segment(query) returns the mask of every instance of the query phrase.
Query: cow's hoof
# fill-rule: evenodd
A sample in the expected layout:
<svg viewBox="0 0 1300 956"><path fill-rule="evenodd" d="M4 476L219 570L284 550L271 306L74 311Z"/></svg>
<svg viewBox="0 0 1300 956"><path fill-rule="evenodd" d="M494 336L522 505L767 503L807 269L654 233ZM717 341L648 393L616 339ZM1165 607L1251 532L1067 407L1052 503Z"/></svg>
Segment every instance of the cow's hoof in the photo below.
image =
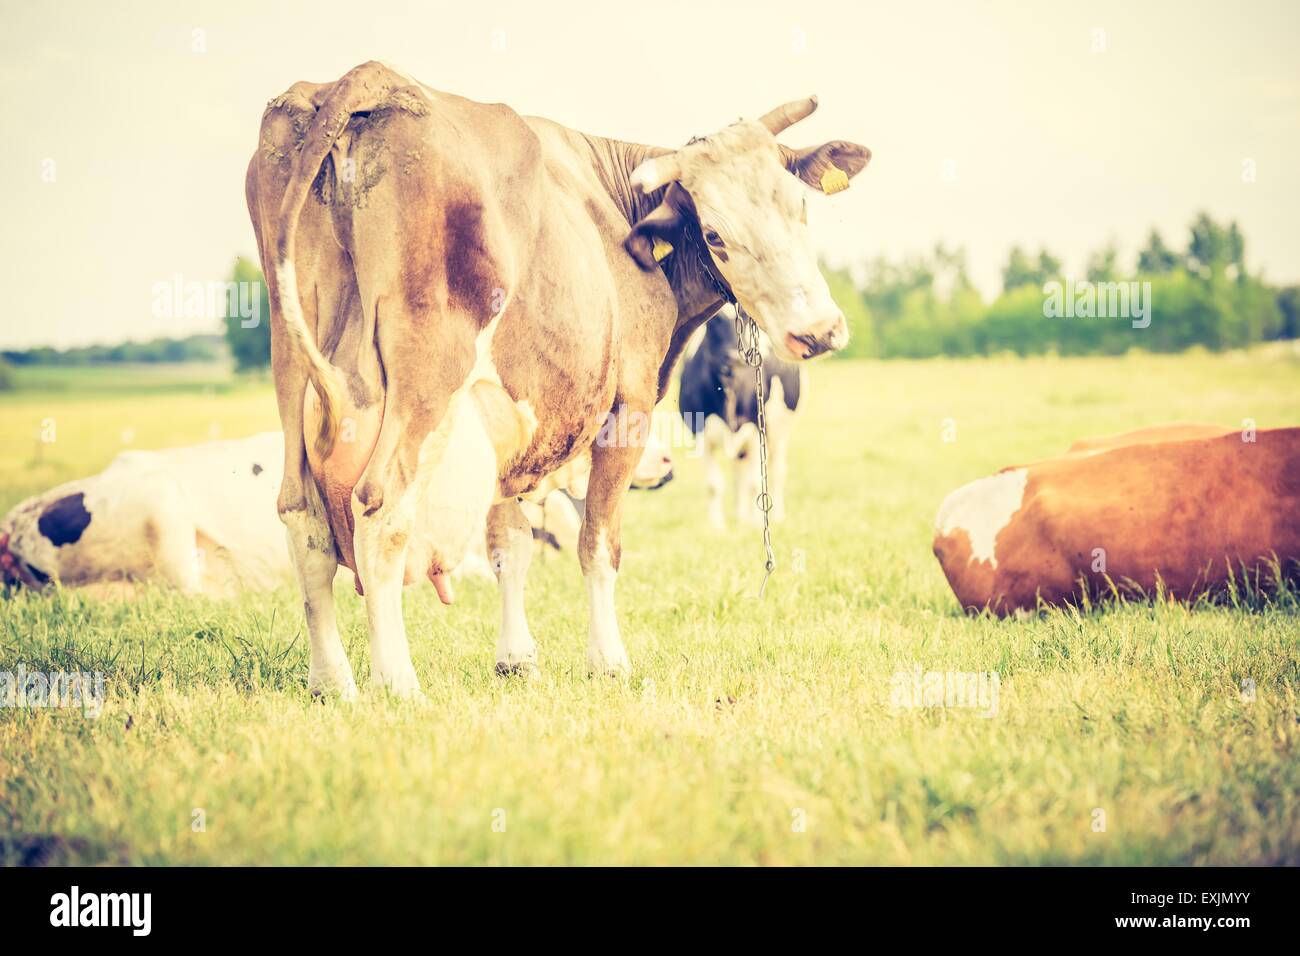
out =
<svg viewBox="0 0 1300 956"><path fill-rule="evenodd" d="M337 672L320 675L313 673L309 674L309 681L308 688L312 699L337 699L344 702L353 702L357 700L359 695L357 686L349 668L347 672Z"/></svg>
<svg viewBox="0 0 1300 956"><path fill-rule="evenodd" d="M310 694L313 701L324 702L330 700L337 700L343 703L355 703L359 698L359 692L357 686L353 683L345 687L334 689L322 687L310 687Z"/></svg>
<svg viewBox="0 0 1300 956"><path fill-rule="evenodd" d="M504 678L521 678L530 680L538 676L540 670L535 661L524 661L512 663L499 660L495 665L495 675Z"/></svg>
<svg viewBox="0 0 1300 956"><path fill-rule="evenodd" d="M413 668L408 668L393 674L376 674L372 676L371 684L372 690L400 700L421 700L424 696Z"/></svg>
<svg viewBox="0 0 1300 956"><path fill-rule="evenodd" d="M419 686L397 688L384 684L373 684L371 692L394 701L420 703L426 700L426 696Z"/></svg>
<svg viewBox="0 0 1300 956"><path fill-rule="evenodd" d="M621 679L629 676L631 672L630 663L625 653L616 655L588 655L588 677L602 676Z"/></svg>

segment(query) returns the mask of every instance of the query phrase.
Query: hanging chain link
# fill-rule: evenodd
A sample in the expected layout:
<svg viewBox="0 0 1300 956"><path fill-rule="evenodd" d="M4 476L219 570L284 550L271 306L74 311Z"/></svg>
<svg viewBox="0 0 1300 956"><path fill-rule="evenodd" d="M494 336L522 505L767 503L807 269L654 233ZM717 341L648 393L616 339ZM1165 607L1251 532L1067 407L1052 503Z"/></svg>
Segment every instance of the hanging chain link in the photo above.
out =
<svg viewBox="0 0 1300 956"><path fill-rule="evenodd" d="M771 538L770 514L772 506L768 480L768 457L764 381L761 348L757 323L737 302L735 323L740 352L746 363L754 369L757 406L757 426L759 437L759 454L761 490L756 503L763 516L763 541L765 552L765 574L757 596L761 599L768 581L775 569L775 561Z"/></svg>
<svg viewBox="0 0 1300 956"><path fill-rule="evenodd" d="M740 306L731 290L717 277L706 258L707 254L697 248L697 255L701 269L720 295L735 308L735 327L739 351L747 365L754 369L757 406L757 427L759 435L759 451L761 490L755 503L763 515L763 540L765 552L765 574L757 595L761 599L768 581L776 566L771 539L770 515L772 500L769 492L767 434L765 411L765 397L761 347L757 322Z"/></svg>

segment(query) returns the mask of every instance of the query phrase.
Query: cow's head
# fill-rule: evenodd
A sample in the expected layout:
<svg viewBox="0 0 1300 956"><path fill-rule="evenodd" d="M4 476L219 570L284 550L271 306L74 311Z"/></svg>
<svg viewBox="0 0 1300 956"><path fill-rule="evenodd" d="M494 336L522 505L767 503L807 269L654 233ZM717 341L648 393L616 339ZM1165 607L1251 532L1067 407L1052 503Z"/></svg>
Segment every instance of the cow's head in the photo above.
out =
<svg viewBox="0 0 1300 956"><path fill-rule="evenodd" d="M0 528L0 585L13 588L21 585L36 590L44 588L50 581L50 576L24 558L21 554L13 552L10 545L13 532L13 522L7 520Z"/></svg>
<svg viewBox="0 0 1300 956"><path fill-rule="evenodd" d="M654 240L678 233L684 226L697 228L715 269L726 282L741 305L768 334L781 358L804 360L845 347L848 341L847 325L820 272L807 225L806 186L835 193L867 165L872 153L865 147L844 141L833 141L798 151L777 143L774 135L813 112L818 102L814 97L782 106L757 120L738 122L709 137L695 140L679 150L646 160L631 175L632 184L647 195L667 185L661 204L635 224L624 246L643 269L655 269Z"/></svg>

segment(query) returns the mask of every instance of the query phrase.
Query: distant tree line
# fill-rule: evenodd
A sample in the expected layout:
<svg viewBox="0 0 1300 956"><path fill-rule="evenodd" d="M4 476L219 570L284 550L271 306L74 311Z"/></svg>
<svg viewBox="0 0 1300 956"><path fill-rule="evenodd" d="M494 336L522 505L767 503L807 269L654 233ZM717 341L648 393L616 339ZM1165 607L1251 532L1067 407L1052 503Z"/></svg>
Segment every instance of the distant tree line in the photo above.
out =
<svg viewBox="0 0 1300 956"><path fill-rule="evenodd" d="M1120 354L1132 348L1171 353L1196 345L1219 351L1281 338L1300 338L1300 286L1274 288L1246 268L1244 239L1236 223L1222 225L1203 212L1193 220L1183 249L1170 248L1156 229L1151 231L1131 268L1125 269L1113 241L1089 256L1084 277L1064 277L1061 262L1047 250L1012 247L1002 271L1002 290L991 303L985 301L968 277L965 251L938 244L930 253L895 263L878 256L857 269L823 267L833 296L844 310L852 332L851 345L841 354L850 357L911 357L984 355L998 353ZM258 370L270 364L270 313L266 284L257 264L241 257L235 261L222 333L60 349L49 347L0 352L0 389L9 377L4 366L209 361L231 354L238 370ZM1124 317L1052 317L1045 314L1046 286L1074 286L1079 278L1089 283L1150 283L1151 323L1139 329Z"/></svg>
<svg viewBox="0 0 1300 956"><path fill-rule="evenodd" d="M125 342L114 345L93 345L65 348L41 347L24 350L9 350L0 352L0 359L13 366L82 366L115 363L167 363L214 360L224 356L225 348L221 336L216 334L198 334L180 338L161 337L141 342Z"/></svg>
<svg viewBox="0 0 1300 956"><path fill-rule="evenodd" d="M1083 276L1064 277L1061 262L1045 249L1012 248L1002 272L1002 291L992 303L983 300L968 278L965 252L938 245L931 253L897 263L878 257L859 269L825 269L833 294L844 309L853 334L848 356L909 357L983 355L1009 351L1018 354L1120 354L1132 348L1171 353L1196 345L1219 351L1274 339L1300 337L1300 287L1273 288L1246 268L1244 239L1236 224L1221 225L1202 212L1192 223L1184 249L1172 249L1154 229L1131 267L1126 269L1113 242L1091 254ZM1080 287L1079 280L1094 284L1149 282L1150 323L1139 328L1126 318L1086 316L1064 317L1045 314L1046 288Z"/></svg>
<svg viewBox="0 0 1300 956"><path fill-rule="evenodd" d="M231 356L238 370L265 368L270 364L269 303L263 275L255 263L241 257L235 260L221 332L176 338L160 337L144 342L129 341L113 345L92 345L62 349L43 347L22 350L0 351L0 361L15 366L42 365L69 366L96 365L114 363L165 363L209 361ZM257 298L253 315L246 315L249 295Z"/></svg>

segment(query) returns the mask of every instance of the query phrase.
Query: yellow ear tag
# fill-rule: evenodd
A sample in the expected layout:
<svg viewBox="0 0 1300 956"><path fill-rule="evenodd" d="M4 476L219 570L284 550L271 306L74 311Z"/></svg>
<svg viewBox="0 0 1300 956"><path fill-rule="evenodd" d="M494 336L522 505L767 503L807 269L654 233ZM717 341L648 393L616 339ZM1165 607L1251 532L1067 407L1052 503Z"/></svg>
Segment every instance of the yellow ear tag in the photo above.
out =
<svg viewBox="0 0 1300 956"><path fill-rule="evenodd" d="M848 175L842 170L832 164L822 175L820 182L824 194L829 195L848 189L850 184Z"/></svg>
<svg viewBox="0 0 1300 956"><path fill-rule="evenodd" d="M658 237L654 237L652 245L652 253L656 262L660 262L673 252L673 245Z"/></svg>

